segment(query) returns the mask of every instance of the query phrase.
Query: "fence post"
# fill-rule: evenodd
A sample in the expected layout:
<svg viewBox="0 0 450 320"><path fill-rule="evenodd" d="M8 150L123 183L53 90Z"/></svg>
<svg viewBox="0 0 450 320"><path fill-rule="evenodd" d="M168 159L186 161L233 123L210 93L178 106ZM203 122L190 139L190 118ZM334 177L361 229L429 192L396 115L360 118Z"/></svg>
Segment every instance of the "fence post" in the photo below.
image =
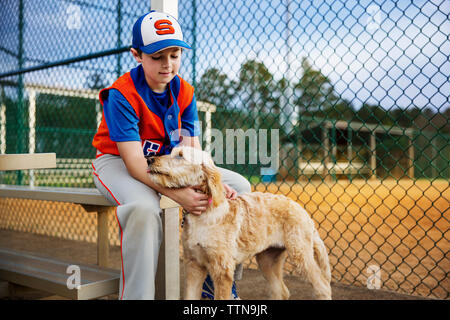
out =
<svg viewBox="0 0 450 320"><path fill-rule="evenodd" d="M371 170L372 174L370 179L374 180L377 176L376 175L376 133L374 129L372 131L371 129L370 142L371 157L370 160Z"/></svg>
<svg viewBox="0 0 450 320"><path fill-rule="evenodd" d="M217 108L216 106L210 103L202 101L198 101L197 103L197 107L199 112L204 112L205 114L205 123L206 121L204 134L203 138L200 133L200 141L201 145L205 140L205 151L210 152L212 148L212 112L216 112ZM199 126L200 131L201 133L203 131L202 128L202 124L200 121Z"/></svg>
<svg viewBox="0 0 450 320"><path fill-rule="evenodd" d="M196 0L192 0L192 11L193 9L192 16L192 42L191 46L192 50L192 78L193 76L192 84L195 89L197 85L197 72L196 59L197 59L196 55L197 35L197 21L196 17L197 13L197 7Z"/></svg>
<svg viewBox="0 0 450 320"><path fill-rule="evenodd" d="M95 106L96 116L96 120L97 128L98 128L101 122L102 118L102 108L101 103L97 100L96 99Z"/></svg>
<svg viewBox="0 0 450 320"><path fill-rule="evenodd" d="M118 0L117 7L117 31L116 29L117 35L117 48L120 48L122 45L121 39L122 19L122 13L121 8L122 10L122 5L121 0ZM117 77L120 77L121 73L121 53L117 55L116 67L116 71Z"/></svg>
<svg viewBox="0 0 450 320"><path fill-rule="evenodd" d="M178 19L178 0L151 0L151 9L154 10L167 13Z"/></svg>
<svg viewBox="0 0 450 320"><path fill-rule="evenodd" d="M6 106L4 90L3 86L1 87L0 98L0 149L0 154L5 154L6 152Z"/></svg>
<svg viewBox="0 0 450 320"><path fill-rule="evenodd" d="M29 132L28 137L28 141L29 145L28 150L29 153L35 153L36 137L36 92L34 89L30 89L25 91L29 92L28 93L29 99L28 118L29 118L28 122ZM29 172L29 185L34 186L35 177L33 168Z"/></svg>
<svg viewBox="0 0 450 320"><path fill-rule="evenodd" d="M352 142L353 136L353 130L351 125L350 122L349 122L347 126L347 160L349 164L349 167L352 166L352 162L356 159L353 158L353 146ZM350 170L346 177L349 179L350 183L352 182L353 178L351 171ZM357 175L359 175L359 171L357 169L355 173Z"/></svg>
<svg viewBox="0 0 450 320"><path fill-rule="evenodd" d="M330 182L331 178L330 174L329 173L330 151L329 130L329 128L328 123L324 122L323 125L322 134L323 150L324 154L323 159L324 163L323 164L323 179L328 182Z"/></svg>
<svg viewBox="0 0 450 320"><path fill-rule="evenodd" d="M409 169L408 170L408 174L410 179L414 179L414 152L413 133L411 132L407 134L407 135L409 139L409 143L408 154L409 154L408 159L409 159L408 164ZM431 144L433 147L433 140L431 140ZM434 168L434 166L431 167Z"/></svg>
<svg viewBox="0 0 450 320"><path fill-rule="evenodd" d="M25 136L24 132L25 124L24 115L25 111L24 92L24 78L23 74L19 74L18 78L17 95L17 107L16 112L17 118L17 132L16 149L16 153L23 153L25 144ZM24 55L24 4L23 0L19 0L19 5L18 42L18 68L19 70L23 69L24 63L25 62ZM21 185L23 181L23 175L20 169L17 173L17 184Z"/></svg>
<svg viewBox="0 0 450 320"><path fill-rule="evenodd" d="M331 130L331 161L333 169L334 170L330 170L331 172L332 177L334 181L337 181L336 167L337 161L336 159L337 155L337 143L336 138L337 140L336 133L336 124L334 121Z"/></svg>
<svg viewBox="0 0 450 320"><path fill-rule="evenodd" d="M286 37L285 42L287 53L286 51L285 59L286 69L285 74L287 86L283 91L281 98L282 104L281 103L282 109L280 112L280 120L283 127L287 135L291 133L293 126L297 124L298 118L298 112L294 104L294 91L293 89L294 75L292 71L292 65L294 60L296 60L292 58L292 45L291 41L292 31L290 27L292 16L290 5L291 1L287 0L285 3L285 14L286 24L285 29Z"/></svg>

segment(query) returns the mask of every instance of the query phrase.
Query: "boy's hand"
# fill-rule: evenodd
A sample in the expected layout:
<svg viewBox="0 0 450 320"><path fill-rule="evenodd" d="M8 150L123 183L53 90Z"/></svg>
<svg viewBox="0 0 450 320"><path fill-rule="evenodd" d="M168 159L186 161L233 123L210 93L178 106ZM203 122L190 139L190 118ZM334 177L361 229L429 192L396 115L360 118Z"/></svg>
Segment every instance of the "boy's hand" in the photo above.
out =
<svg viewBox="0 0 450 320"><path fill-rule="evenodd" d="M167 195L182 206L187 212L197 215L201 215L206 210L209 203L209 200L207 195L196 191L194 187L187 187L185 188L175 189L171 189L169 194Z"/></svg>
<svg viewBox="0 0 450 320"><path fill-rule="evenodd" d="M232 188L228 185L224 183L223 185L226 192L226 198L232 200L236 199L237 195L237 191Z"/></svg>

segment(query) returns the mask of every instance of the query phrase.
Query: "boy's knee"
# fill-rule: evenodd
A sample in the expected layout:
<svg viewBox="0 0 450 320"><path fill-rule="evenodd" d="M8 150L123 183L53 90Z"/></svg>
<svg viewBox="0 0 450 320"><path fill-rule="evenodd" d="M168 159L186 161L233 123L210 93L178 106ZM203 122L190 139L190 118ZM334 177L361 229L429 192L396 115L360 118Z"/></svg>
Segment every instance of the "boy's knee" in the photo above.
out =
<svg viewBox="0 0 450 320"><path fill-rule="evenodd" d="M236 172L224 169L221 169L221 174L222 172L224 182L230 185L231 187L235 189L238 194L238 195L251 192L251 185L249 181L243 176Z"/></svg>
<svg viewBox="0 0 450 320"><path fill-rule="evenodd" d="M251 185L249 181L243 177L240 179L236 186L236 190L238 194L248 193L251 192Z"/></svg>
<svg viewBox="0 0 450 320"><path fill-rule="evenodd" d="M131 204L133 208L132 209L133 220L134 220L136 224L155 226L160 226L161 224L160 209L158 205L150 201L139 201Z"/></svg>

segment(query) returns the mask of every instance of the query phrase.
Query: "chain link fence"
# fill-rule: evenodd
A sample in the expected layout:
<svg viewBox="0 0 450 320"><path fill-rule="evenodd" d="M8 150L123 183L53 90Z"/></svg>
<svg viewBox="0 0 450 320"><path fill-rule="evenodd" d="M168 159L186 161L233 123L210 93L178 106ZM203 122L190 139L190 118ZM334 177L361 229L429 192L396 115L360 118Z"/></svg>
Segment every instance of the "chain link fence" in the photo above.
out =
<svg viewBox="0 0 450 320"><path fill-rule="evenodd" d="M443 1L265 1L231 1L179 0L179 18L186 40L194 49L184 51L180 75L195 86L201 121L203 147L211 151L218 165L239 172L248 178L255 190L285 194L304 206L314 219L329 251L333 281L364 286L379 283L379 287L404 293L448 299L450 290L449 232L450 84L449 2ZM133 21L150 8L150 1L30 0L4 0L0 9L0 153L57 152L57 169L0 173L0 183L80 187L93 187L90 164L96 153L90 144L102 114L97 92L136 65L129 51ZM59 212L76 209L43 202L0 199L0 228L51 234L36 227L42 222L63 229L55 235L95 242L94 235L76 235ZM93 224L90 217L73 224ZM37 211L41 218L29 220ZM286 271L293 271L288 261ZM256 266L253 260L247 266Z"/></svg>

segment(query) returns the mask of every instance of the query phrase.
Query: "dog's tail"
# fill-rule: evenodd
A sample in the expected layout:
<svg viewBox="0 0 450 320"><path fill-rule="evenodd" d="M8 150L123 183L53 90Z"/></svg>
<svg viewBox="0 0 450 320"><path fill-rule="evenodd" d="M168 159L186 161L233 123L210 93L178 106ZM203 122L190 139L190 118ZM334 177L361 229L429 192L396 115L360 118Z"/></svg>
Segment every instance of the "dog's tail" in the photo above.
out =
<svg viewBox="0 0 450 320"><path fill-rule="evenodd" d="M328 283L331 281L331 273L328 255L327 250L322 240L319 235L317 230L314 230L313 241L314 257L318 265L322 272L322 274L325 279Z"/></svg>

